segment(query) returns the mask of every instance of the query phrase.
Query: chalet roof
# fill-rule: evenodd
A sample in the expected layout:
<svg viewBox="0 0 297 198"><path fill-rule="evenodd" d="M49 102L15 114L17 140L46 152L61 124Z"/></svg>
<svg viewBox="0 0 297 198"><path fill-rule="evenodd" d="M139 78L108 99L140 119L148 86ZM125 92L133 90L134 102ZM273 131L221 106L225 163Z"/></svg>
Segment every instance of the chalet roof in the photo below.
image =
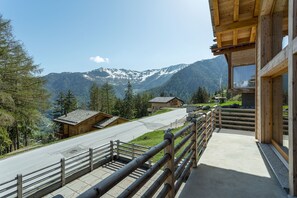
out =
<svg viewBox="0 0 297 198"><path fill-rule="evenodd" d="M174 99L177 99L183 102L182 100L176 97L156 97L152 99L148 102L151 103L167 103Z"/></svg>
<svg viewBox="0 0 297 198"><path fill-rule="evenodd" d="M256 34L257 30L258 18L259 16L270 15L274 13L283 13L283 26L282 30L284 35L287 34L288 28L288 18L287 13L288 5L288 1L284 0L265 1L253 0L209 0L210 10L215 44L211 48L212 52L216 55L241 50L255 48Z"/></svg>
<svg viewBox="0 0 297 198"><path fill-rule="evenodd" d="M77 109L77 110L71 112L66 115L61 116L55 119L54 120L54 121L62 123L64 123L72 125L76 125L100 113L100 112L88 110Z"/></svg>
<svg viewBox="0 0 297 198"><path fill-rule="evenodd" d="M114 117L104 119L93 126L96 128L97 128L101 129L104 128L115 121L119 119L125 119L118 116L112 116Z"/></svg>

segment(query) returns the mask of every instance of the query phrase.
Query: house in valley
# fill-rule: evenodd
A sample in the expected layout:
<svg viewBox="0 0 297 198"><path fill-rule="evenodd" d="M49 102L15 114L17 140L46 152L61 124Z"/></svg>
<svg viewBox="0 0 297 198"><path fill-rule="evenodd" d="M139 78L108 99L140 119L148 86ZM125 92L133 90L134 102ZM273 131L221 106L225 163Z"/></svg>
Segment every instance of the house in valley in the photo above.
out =
<svg viewBox="0 0 297 198"><path fill-rule="evenodd" d="M65 138L81 134L95 130L100 129L107 127L112 126L123 123L128 121L127 119L116 116L112 116L112 115L101 112L86 110L78 109L76 110L71 112L67 114L54 119L55 122L60 124L60 132L56 135L61 138Z"/></svg>
<svg viewBox="0 0 297 198"><path fill-rule="evenodd" d="M156 97L149 101L150 104L151 102L151 107L150 111L153 112L162 108L167 107L177 108L182 106L184 102L180 99L177 97Z"/></svg>

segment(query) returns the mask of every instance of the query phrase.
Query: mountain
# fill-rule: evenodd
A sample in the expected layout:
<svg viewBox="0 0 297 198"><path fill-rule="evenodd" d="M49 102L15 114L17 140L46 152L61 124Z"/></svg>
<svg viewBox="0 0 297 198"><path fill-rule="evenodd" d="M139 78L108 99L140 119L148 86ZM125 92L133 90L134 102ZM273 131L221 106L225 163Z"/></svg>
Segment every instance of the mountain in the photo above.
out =
<svg viewBox="0 0 297 198"><path fill-rule="evenodd" d="M78 72L72 73L68 72L58 73L51 73L45 76L47 90L52 94L52 99L55 99L57 95L60 91L67 91L68 89L72 90L75 96L82 102L87 102L89 95L88 91L93 82L101 85L107 82L113 85L115 92L118 97L123 97L125 88L129 79L133 85L134 92L138 93L144 91L149 91L156 95L160 95L160 93L177 96L186 101L188 101L193 93L200 86L204 86L211 93L218 90L220 86L225 87L227 83L227 64L223 56L220 56L215 58L199 61L189 65L185 64L181 64L163 68L161 69L153 69L140 72L140 71L129 70L123 69L101 68L86 72Z"/></svg>
<svg viewBox="0 0 297 198"><path fill-rule="evenodd" d="M208 90L209 93L213 93L221 88L226 87L227 83L228 75L228 68L226 60L223 56L220 56L215 58L206 60L198 61L192 64L178 72L173 75L169 81L159 87L149 90L157 95L158 94L163 93L166 95L171 95L179 97L187 102L189 101L192 95L197 89L199 86L204 87Z"/></svg>
<svg viewBox="0 0 297 198"><path fill-rule="evenodd" d="M153 69L140 72L140 71L129 70L123 69L101 68L97 69L87 72L77 72L73 73L69 72L57 73L51 73L45 76L44 77L46 81L46 87L52 95L52 99L56 98L57 94L61 91L66 92L69 88L78 97L80 101L88 101L88 93L89 89L93 82L98 83L96 84L101 85L108 82L114 86L115 92L118 97L124 97L124 91L127 85L128 80L130 80L136 93L148 90L154 88L163 84L169 80L174 74L188 66L187 64L180 64L160 69Z"/></svg>

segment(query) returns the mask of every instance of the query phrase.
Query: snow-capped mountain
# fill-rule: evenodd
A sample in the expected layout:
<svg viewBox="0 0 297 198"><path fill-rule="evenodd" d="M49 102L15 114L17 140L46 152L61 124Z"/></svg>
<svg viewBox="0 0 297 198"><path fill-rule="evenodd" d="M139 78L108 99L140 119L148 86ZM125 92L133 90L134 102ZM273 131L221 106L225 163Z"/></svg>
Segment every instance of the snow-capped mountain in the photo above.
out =
<svg viewBox="0 0 297 198"><path fill-rule="evenodd" d="M45 78L47 81L46 87L52 94L53 99L60 91L65 91L71 89L74 93L74 94L79 96L79 98L88 97L88 91L93 81L99 85L105 84L103 83L108 82L113 85L117 96L121 97L124 93L124 90L129 79L132 84L133 88L135 92L139 92L154 88L158 86L162 85L170 79L174 74L188 66L187 64L180 64L160 69L154 69L142 71L138 71L122 69L104 68L103 67L87 72L79 72L71 73L67 72L59 73L51 73L45 76Z"/></svg>

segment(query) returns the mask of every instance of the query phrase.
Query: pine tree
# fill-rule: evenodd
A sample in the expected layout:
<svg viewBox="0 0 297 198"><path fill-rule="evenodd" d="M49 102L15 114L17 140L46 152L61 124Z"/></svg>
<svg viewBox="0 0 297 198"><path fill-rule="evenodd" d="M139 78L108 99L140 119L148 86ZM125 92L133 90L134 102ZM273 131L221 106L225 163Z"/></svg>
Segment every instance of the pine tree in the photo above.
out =
<svg viewBox="0 0 297 198"><path fill-rule="evenodd" d="M64 115L65 109L64 110L65 106L64 104L65 100L65 96L63 92L60 92L58 95L58 96L54 103L53 116L53 118L57 118L63 115Z"/></svg>
<svg viewBox="0 0 297 198"><path fill-rule="evenodd" d="M77 109L77 100L75 96L73 94L71 90L68 90L66 96L65 94L64 110L64 114L68 115L66 114L70 112L71 112Z"/></svg>
<svg viewBox="0 0 297 198"><path fill-rule="evenodd" d="M100 93L100 89L96 83L93 83L91 87L90 86L89 94L90 96L89 109L95 111L100 111L101 109L102 103L101 105Z"/></svg>
<svg viewBox="0 0 297 198"><path fill-rule="evenodd" d="M115 94L112 85L111 85L107 82L101 87L100 92L102 105L101 110L102 111L106 113L111 114L113 110L115 102L116 96L115 98Z"/></svg>
<svg viewBox="0 0 297 198"><path fill-rule="evenodd" d="M134 113L133 111L134 107L133 100L133 91L132 86L130 82L131 81L128 81L127 88L125 92L125 96L123 102L123 117L127 118L128 119L132 119L134 117Z"/></svg>
<svg viewBox="0 0 297 198"><path fill-rule="evenodd" d="M206 103L208 100L209 96L206 89L203 87L198 87L197 91L193 94L192 99L191 98L192 103L196 104L199 103Z"/></svg>
<svg viewBox="0 0 297 198"><path fill-rule="evenodd" d="M42 117L41 112L48 108L48 95L44 88L44 79L37 75L41 72L38 66L34 64L33 59L28 55L23 46L18 40L17 42L12 34L12 29L10 25L10 21L4 19L0 15L0 52L1 56L0 61L0 92L1 97L0 112L1 112L0 119L0 125L3 135L5 130L7 132L14 148L10 146L9 150L20 148L21 145L27 145L29 136L32 130L25 130L25 126L28 128L35 128L37 122Z"/></svg>

